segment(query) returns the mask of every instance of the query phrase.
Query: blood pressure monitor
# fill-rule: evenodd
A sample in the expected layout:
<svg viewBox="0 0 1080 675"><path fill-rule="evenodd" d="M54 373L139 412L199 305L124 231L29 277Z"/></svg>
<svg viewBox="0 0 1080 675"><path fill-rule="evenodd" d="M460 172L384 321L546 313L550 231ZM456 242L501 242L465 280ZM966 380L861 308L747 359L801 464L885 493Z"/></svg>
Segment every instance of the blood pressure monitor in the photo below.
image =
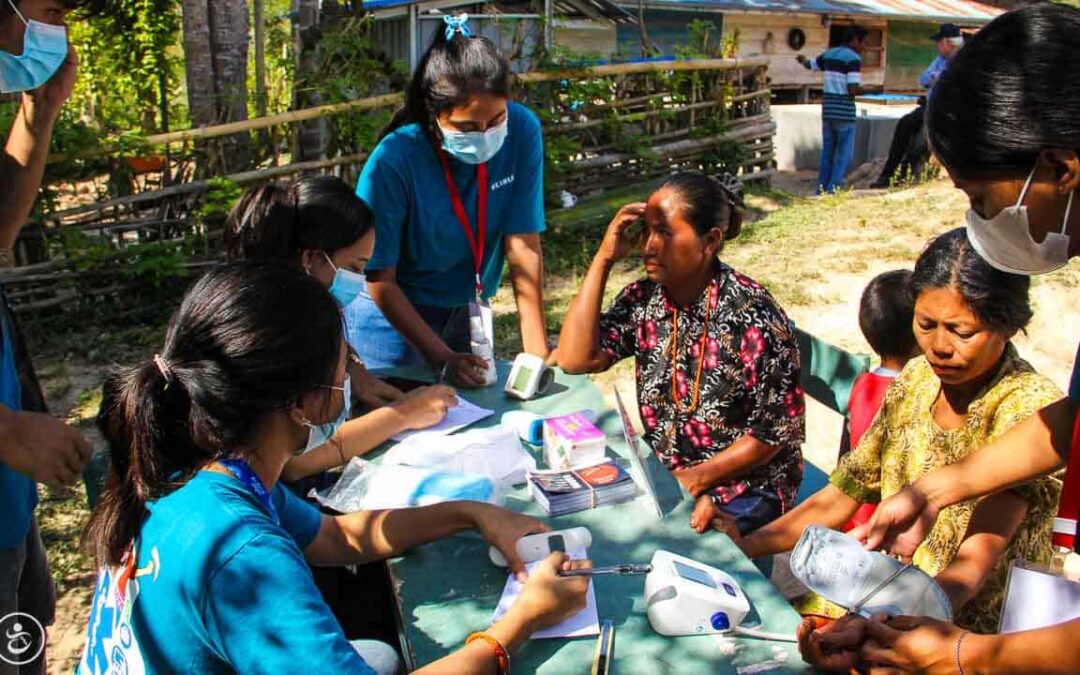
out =
<svg viewBox="0 0 1080 675"><path fill-rule="evenodd" d="M646 577L644 594L648 619L654 630L665 636L679 636L720 633L736 630L750 611L749 601L734 578L720 570L664 550L657 550L652 557L653 570Z"/></svg>
<svg viewBox="0 0 1080 675"><path fill-rule="evenodd" d="M531 354L519 353L515 359L504 387L505 394L523 400L530 399L538 394L543 394L550 386L554 378L554 372L546 366L542 358Z"/></svg>

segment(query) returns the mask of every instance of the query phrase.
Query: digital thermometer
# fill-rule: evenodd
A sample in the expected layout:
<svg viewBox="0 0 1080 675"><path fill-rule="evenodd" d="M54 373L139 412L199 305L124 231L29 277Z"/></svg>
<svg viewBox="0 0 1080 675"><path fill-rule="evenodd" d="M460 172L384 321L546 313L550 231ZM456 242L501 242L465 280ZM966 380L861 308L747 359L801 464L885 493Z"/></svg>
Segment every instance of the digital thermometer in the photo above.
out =
<svg viewBox="0 0 1080 675"><path fill-rule="evenodd" d="M553 552L567 552L578 549L587 549L592 543L591 532L586 528L580 527L563 530L547 532L524 536L516 542L515 549L518 555L525 564L541 560L549 556ZM507 568L508 564L504 557L495 546L490 546L489 551L489 557L496 566Z"/></svg>
<svg viewBox="0 0 1080 675"><path fill-rule="evenodd" d="M515 359L504 387L505 394L523 400L528 400L539 394L544 394L554 380L554 372L545 365L544 359L535 355L520 352Z"/></svg>
<svg viewBox="0 0 1080 675"><path fill-rule="evenodd" d="M665 636L681 636L731 633L771 640L795 642L795 636L764 633L752 628L744 628L741 624L750 612L750 604L737 581L730 575L716 568L664 550L656 550L652 559L653 571L646 576L644 595L649 622L655 631Z"/></svg>

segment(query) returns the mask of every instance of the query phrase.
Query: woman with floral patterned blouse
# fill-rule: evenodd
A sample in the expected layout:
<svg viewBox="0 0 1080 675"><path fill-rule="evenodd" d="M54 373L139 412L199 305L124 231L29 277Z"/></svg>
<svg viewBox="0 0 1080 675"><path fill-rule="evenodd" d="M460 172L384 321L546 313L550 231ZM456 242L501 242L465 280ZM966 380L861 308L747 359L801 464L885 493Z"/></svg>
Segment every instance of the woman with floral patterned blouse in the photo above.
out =
<svg viewBox="0 0 1080 675"><path fill-rule="evenodd" d="M996 271L976 254L962 227L936 238L916 262L911 281L916 299L913 330L924 356L911 361L888 389L881 409L857 447L842 459L826 486L791 512L738 542L749 557L757 557L791 549L808 524L841 527L862 503L876 503L936 469L957 462L1062 396L1057 387L1020 358L1010 339L1030 321L1029 277ZM937 580L952 602L955 622L964 627L985 632L996 632L1011 559L1019 558L1048 563L1051 553L1051 528L1060 492L1060 479L1049 475L980 500L963 502L943 509L928 537L915 552L912 562ZM805 614L839 616L843 610L812 594L796 600L796 609ZM728 523L728 531L738 540L733 524Z"/></svg>
<svg viewBox="0 0 1080 675"><path fill-rule="evenodd" d="M647 443L696 501L690 525L700 533L713 528L723 512L735 519L741 532L750 532L791 509L802 478L801 444L804 437L804 405L798 348L789 319L764 287L723 264L717 257L725 242L739 235L742 205L737 180L727 176L724 183L699 173L683 173L668 180L646 202L627 205L614 217L565 320L558 351L559 365L568 372L599 372L628 357L636 357L637 397ZM613 263L626 257L635 245L640 245L646 277L623 289L606 312L600 311L605 288ZM646 229L637 237L627 234L643 218Z"/></svg>

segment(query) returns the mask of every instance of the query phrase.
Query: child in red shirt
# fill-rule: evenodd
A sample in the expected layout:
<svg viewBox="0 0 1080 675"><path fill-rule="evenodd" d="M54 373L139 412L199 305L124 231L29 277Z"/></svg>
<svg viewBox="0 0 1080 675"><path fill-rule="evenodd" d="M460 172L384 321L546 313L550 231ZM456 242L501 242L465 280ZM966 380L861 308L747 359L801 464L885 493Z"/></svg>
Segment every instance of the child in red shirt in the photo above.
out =
<svg viewBox="0 0 1080 675"><path fill-rule="evenodd" d="M875 417L884 399L886 390L908 361L919 353L912 329L914 300L909 284L911 272L907 270L896 270L877 275L863 291L860 303L859 323L862 333L880 360L880 366L860 376L853 385L849 401L850 434L841 447L841 456L855 448ZM845 531L868 520L876 508L876 504L864 504L845 527Z"/></svg>

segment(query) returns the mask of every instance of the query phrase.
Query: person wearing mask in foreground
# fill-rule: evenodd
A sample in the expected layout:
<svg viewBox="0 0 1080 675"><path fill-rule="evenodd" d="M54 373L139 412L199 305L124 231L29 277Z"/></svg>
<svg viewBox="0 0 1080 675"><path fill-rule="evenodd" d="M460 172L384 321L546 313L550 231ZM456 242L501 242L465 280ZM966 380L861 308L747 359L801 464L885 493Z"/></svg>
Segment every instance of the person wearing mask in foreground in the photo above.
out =
<svg viewBox="0 0 1080 675"><path fill-rule="evenodd" d="M547 529L540 521L479 502L449 502L416 508L323 515L279 484L283 466L306 443L311 428L340 421L347 391L346 352L337 305L322 284L292 267L268 262L243 262L212 269L189 289L171 320L161 352L108 378L98 420L113 458L106 489L87 526L86 541L100 568L79 673L106 673L122 662L128 672L285 672L301 664L316 671L391 674L401 671L394 649L378 641L351 645L315 586L309 565L350 565L401 555L417 546L472 527L499 549L519 575L525 569L514 548L520 536ZM589 565L554 553L529 575L521 595L508 614L457 651L417 672L505 673L508 656L535 630L562 620L585 607L587 577L559 578L557 569Z"/></svg>
<svg viewBox="0 0 1080 675"><path fill-rule="evenodd" d="M284 185L268 183L249 189L232 209L226 225L229 260L270 259L301 270L324 285L341 307L348 307L363 287L363 272L373 250L375 238L374 219L369 209L341 179L329 176L305 176ZM347 463L353 457L363 455L402 431L423 428L438 423L456 402L455 392L448 386L425 386L406 394L370 375L351 348L348 365L353 400L376 408L344 423L332 439L320 430L313 430L305 453L288 461L283 474L287 481L295 481Z"/></svg>
<svg viewBox="0 0 1080 675"><path fill-rule="evenodd" d="M931 147L957 187L969 196L968 235L978 254L1001 271L1031 275L1053 272L1080 254L1080 214L1071 207L1080 179L1080 80L1067 74L1080 72L1080 9L1047 2L1026 7L999 16L968 41L937 84L926 115ZM902 617L887 622L852 619L835 632L802 627L804 657L821 667L864 660L915 672L948 673L1074 673L1080 671L1080 620L1006 635L972 634L954 625L925 618ZM1080 388L1080 371L1074 369L1069 395L1044 408L990 444L962 460L928 474L880 504L870 524L852 531L872 549L884 548L909 558L934 526L939 513L951 504L988 495L1057 470L1068 457L1072 466L1079 462L1074 431ZM1076 520L1076 514L1061 513L1057 521ZM1064 490L1069 493L1071 473L1067 473Z"/></svg>
<svg viewBox="0 0 1080 675"><path fill-rule="evenodd" d="M34 513L38 502L38 483L56 487L75 483L92 454L92 447L80 433L62 420L50 415L17 319L4 291L0 286L0 513L4 514L0 523L0 620L18 612L31 616L43 630L29 649L41 648L37 656L17 656L0 647L0 675L21 669L10 661L24 661L20 672L45 672L44 629L53 622L56 600L52 576ZM13 246L29 216L40 188L53 130L76 81L77 57L67 38L66 21L71 10L82 9L91 14L100 7L84 0L0 0L0 95L18 95L18 101L0 158L0 259L10 258ZM0 637L6 646L11 640Z"/></svg>

